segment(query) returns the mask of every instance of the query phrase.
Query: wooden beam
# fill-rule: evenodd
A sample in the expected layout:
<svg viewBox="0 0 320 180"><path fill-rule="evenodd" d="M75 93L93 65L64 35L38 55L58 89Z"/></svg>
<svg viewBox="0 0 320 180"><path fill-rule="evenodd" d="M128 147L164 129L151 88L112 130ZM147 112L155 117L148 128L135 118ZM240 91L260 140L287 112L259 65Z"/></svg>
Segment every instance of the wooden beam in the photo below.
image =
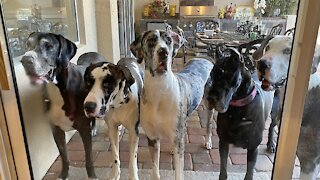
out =
<svg viewBox="0 0 320 180"><path fill-rule="evenodd" d="M10 90L10 87L7 74L6 68L4 60L3 49L2 50L2 45L0 42L0 88L3 90Z"/></svg>

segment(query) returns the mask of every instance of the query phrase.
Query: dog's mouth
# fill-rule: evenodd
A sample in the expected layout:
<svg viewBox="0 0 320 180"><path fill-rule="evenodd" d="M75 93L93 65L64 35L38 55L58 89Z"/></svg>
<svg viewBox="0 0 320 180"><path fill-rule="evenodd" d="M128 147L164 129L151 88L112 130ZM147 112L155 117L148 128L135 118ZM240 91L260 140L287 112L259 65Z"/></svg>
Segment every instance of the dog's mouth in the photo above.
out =
<svg viewBox="0 0 320 180"><path fill-rule="evenodd" d="M167 67L166 62L162 61L159 61L158 65L157 66L156 71L158 74L162 74L166 72L167 71Z"/></svg>
<svg viewBox="0 0 320 180"><path fill-rule="evenodd" d="M29 77L31 84L35 85L39 85L44 83L48 83L50 81L51 77L51 76L53 73L53 69L50 69L48 73L43 75L39 75L34 73L27 73L27 74Z"/></svg>
<svg viewBox="0 0 320 180"><path fill-rule="evenodd" d="M286 82L286 78L282 78L279 82L273 83L269 81L269 80L264 77L260 78L261 83L262 81L261 88L265 91L272 91L283 86Z"/></svg>

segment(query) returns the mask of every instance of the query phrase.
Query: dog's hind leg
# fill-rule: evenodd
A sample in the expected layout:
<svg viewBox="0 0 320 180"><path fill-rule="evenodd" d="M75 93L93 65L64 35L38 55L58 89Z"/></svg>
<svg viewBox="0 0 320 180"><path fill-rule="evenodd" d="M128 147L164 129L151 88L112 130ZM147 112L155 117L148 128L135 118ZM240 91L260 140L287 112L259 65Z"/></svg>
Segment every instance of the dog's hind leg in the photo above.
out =
<svg viewBox="0 0 320 180"><path fill-rule="evenodd" d="M176 139L174 149L174 156L175 174L175 179L178 180L183 180L184 178L183 169L184 171L184 136L177 138Z"/></svg>
<svg viewBox="0 0 320 180"><path fill-rule="evenodd" d="M147 137L148 141L149 150L152 162L152 172L151 179L154 180L159 180L160 178L159 167L160 149L160 140L152 140L148 138Z"/></svg>
<svg viewBox="0 0 320 180"><path fill-rule="evenodd" d="M258 151L256 147L255 149L248 149L247 156L247 169L246 173L245 180L252 180L253 178L253 173L254 169L257 159L257 155Z"/></svg>
<svg viewBox="0 0 320 180"><path fill-rule="evenodd" d="M130 157L129 168L130 180L137 180L139 179L138 176L137 157L138 145L139 138L137 133L135 129L131 129L129 133L130 149Z"/></svg>
<svg viewBox="0 0 320 180"><path fill-rule="evenodd" d="M109 124L108 122L109 137L111 144L112 153L114 162L113 163L115 164L112 164L112 171L109 179L112 180L119 180L120 178L120 172L121 174L120 167L119 150L119 141L118 126L115 124L110 122L113 122L110 120L108 120Z"/></svg>
<svg viewBox="0 0 320 180"><path fill-rule="evenodd" d="M53 136L58 148L62 161L62 170L59 176L60 179L64 179L63 180L68 178L69 164L69 163L66 146L65 134L66 133L57 126L52 125L51 129L52 129Z"/></svg>
<svg viewBox="0 0 320 180"><path fill-rule="evenodd" d="M212 141L211 139L212 135L212 131L214 120L216 123L216 118L218 113L219 112L213 109L211 110L207 109L207 132L205 144L204 146L209 150L212 149Z"/></svg>
<svg viewBox="0 0 320 180"><path fill-rule="evenodd" d="M229 144L220 140L219 142L219 146L220 162L220 169L219 180L226 180L227 178L227 163L229 152Z"/></svg>
<svg viewBox="0 0 320 180"><path fill-rule="evenodd" d="M90 180L91 179L97 179L97 177L95 173L93 162L92 151L92 135L91 137L92 130L90 124L90 123L86 124L83 124L85 125L78 130L81 137L84 145L86 166L87 174Z"/></svg>

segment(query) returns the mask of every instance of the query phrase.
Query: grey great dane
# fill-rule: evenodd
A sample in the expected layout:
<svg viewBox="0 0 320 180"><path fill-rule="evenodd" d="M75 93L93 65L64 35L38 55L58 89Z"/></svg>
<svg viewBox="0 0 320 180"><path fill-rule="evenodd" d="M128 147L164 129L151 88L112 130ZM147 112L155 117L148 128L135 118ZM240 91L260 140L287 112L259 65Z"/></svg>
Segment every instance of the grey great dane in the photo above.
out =
<svg viewBox="0 0 320 180"><path fill-rule="evenodd" d="M182 37L178 34L170 30L166 31L155 30L146 32L131 44L131 51L138 59L140 63L144 60L145 64L144 75L145 73L144 84L141 100L141 114L140 118L141 125L147 135L149 148L152 161L152 179L160 179L159 168L160 144L160 139L167 137L174 147L174 157L175 179L183 179L184 155L184 138L186 126L186 120L198 106L202 98L204 90L204 86L208 78L213 65L212 63L204 59L198 58L192 59L180 73L173 73L171 69L172 61L183 42Z"/></svg>
<svg viewBox="0 0 320 180"><path fill-rule="evenodd" d="M46 95L46 103L48 106L48 113L52 127L53 136L60 153L62 161L62 170L59 178L64 179L68 179L69 163L66 146L65 132L74 129L78 130L83 142L85 151L86 165L87 174L90 179L96 179L96 175L94 170L92 152L92 140L91 133L92 129L91 124L96 119L91 117L86 117L84 111L83 102L86 96L84 79L83 78L85 69L92 63L100 61L106 61L103 57L98 54L93 52L84 54L78 59L78 64L74 64L70 62L76 53L77 49L76 45L62 36L50 33L31 33L27 40L28 51L24 55L21 61L28 76L33 84L50 83L54 83L58 88L63 99L64 106L55 103L55 99L58 97L51 97L50 94Z"/></svg>
<svg viewBox="0 0 320 180"><path fill-rule="evenodd" d="M305 101L305 103L297 149L297 154L301 168L300 179L307 180L315 180L320 171L320 125L319 121L320 113L319 109L320 103L320 74L317 70L320 60L320 46L317 44L311 68L311 72L307 95ZM282 86L284 86L287 78L287 72L289 68L290 58L293 38L288 36L276 36L274 37L270 36L263 42L258 50L253 54L253 58L257 61L258 76L262 84L261 86L263 90L270 91L279 88L283 90ZM278 102L282 103L283 99L283 91ZM281 112L280 108L279 112Z"/></svg>
<svg viewBox="0 0 320 180"><path fill-rule="evenodd" d="M124 58L119 61L117 65L107 62L103 62L92 64L86 69L85 76L86 88L89 92L84 102L84 106L87 117L97 117L104 118L109 129L109 135L113 156L112 169L110 179L116 180L120 179L120 169L119 146L118 126L122 125L129 130L130 155L129 170L129 180L138 179L137 157L138 143L139 105L140 99L140 95L143 85L143 73L138 64L134 59Z"/></svg>

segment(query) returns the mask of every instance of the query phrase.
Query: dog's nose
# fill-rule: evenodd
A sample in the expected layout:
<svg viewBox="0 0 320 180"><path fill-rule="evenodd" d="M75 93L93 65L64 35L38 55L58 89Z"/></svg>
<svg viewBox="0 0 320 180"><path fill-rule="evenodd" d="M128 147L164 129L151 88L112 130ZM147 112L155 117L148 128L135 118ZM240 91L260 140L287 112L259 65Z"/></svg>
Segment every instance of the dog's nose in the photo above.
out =
<svg viewBox="0 0 320 180"><path fill-rule="evenodd" d="M21 60L21 62L24 66L29 65L33 65L34 64L33 57L29 56L23 56Z"/></svg>
<svg viewBox="0 0 320 180"><path fill-rule="evenodd" d="M257 69L262 73L264 74L266 70L270 69L271 65L270 62L264 59L263 59L259 61L258 61L257 65Z"/></svg>
<svg viewBox="0 0 320 180"><path fill-rule="evenodd" d="M161 57L166 58L168 55L168 50L165 48L160 48L158 51L158 55Z"/></svg>
<svg viewBox="0 0 320 180"><path fill-rule="evenodd" d="M87 113L91 113L95 112L95 108L96 110L97 104L94 102L93 102L87 101L89 102L85 102L84 107L84 108Z"/></svg>

